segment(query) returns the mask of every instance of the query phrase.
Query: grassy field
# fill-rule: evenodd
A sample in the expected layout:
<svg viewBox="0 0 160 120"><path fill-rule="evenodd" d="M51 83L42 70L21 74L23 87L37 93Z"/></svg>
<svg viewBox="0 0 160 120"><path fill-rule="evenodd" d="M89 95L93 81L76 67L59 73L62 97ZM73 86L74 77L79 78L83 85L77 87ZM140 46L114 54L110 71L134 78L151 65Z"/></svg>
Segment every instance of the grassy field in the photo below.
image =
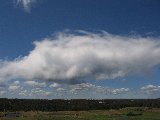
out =
<svg viewBox="0 0 160 120"><path fill-rule="evenodd" d="M125 109L115 110L107 110L89 111L68 111L50 112L22 112L23 116L24 117L14 118L0 118L0 120L160 120L160 109L154 109L136 108L123 108ZM3 114L2 112L1 114Z"/></svg>

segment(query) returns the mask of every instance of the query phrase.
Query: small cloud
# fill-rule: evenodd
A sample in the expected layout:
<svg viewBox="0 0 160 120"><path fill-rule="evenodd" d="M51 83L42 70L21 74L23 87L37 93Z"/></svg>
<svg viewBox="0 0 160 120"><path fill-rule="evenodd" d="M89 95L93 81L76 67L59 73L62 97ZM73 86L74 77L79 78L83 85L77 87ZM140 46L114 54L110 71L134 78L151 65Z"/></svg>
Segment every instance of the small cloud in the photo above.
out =
<svg viewBox="0 0 160 120"><path fill-rule="evenodd" d="M109 90L111 94L118 95L116 94L121 94L125 93L129 91L129 88L122 88L118 89L111 89Z"/></svg>
<svg viewBox="0 0 160 120"><path fill-rule="evenodd" d="M28 96L28 91L27 90L23 90L21 91L20 91L19 95L26 96Z"/></svg>
<svg viewBox="0 0 160 120"><path fill-rule="evenodd" d="M22 5L24 9L26 12L30 12L30 10L33 4L34 4L38 1L36 0L17 0L17 5Z"/></svg>
<svg viewBox="0 0 160 120"><path fill-rule="evenodd" d="M82 91L91 89L97 87L95 85L88 83L82 83L80 84L70 85L70 90L71 88L70 92L72 93Z"/></svg>
<svg viewBox="0 0 160 120"><path fill-rule="evenodd" d="M53 93L51 92L45 92L45 96L46 94L47 96Z"/></svg>
<svg viewBox="0 0 160 120"><path fill-rule="evenodd" d="M141 89L143 92L151 94L152 93L160 92L160 86L151 85L147 85L141 88Z"/></svg>
<svg viewBox="0 0 160 120"><path fill-rule="evenodd" d="M56 83L54 83L49 86L51 88L55 88L60 86L60 84Z"/></svg>
<svg viewBox="0 0 160 120"><path fill-rule="evenodd" d="M15 91L20 89L22 87L18 85L10 85L8 89L10 91Z"/></svg>
<svg viewBox="0 0 160 120"><path fill-rule="evenodd" d="M22 87L21 86L19 81L14 81L13 83L8 86L8 90L12 92L19 90L22 90L24 88Z"/></svg>
<svg viewBox="0 0 160 120"><path fill-rule="evenodd" d="M30 90L26 90L20 91L19 95L27 97L34 97L32 96L36 97L34 96L39 97L47 96L51 94L49 91L46 91L42 89L38 88L34 88Z"/></svg>
<svg viewBox="0 0 160 120"><path fill-rule="evenodd" d="M40 82L32 81L26 81L25 84L26 84L33 87L43 88L46 87L46 83L44 82L38 83Z"/></svg>
<svg viewBox="0 0 160 120"><path fill-rule="evenodd" d="M61 92L66 90L63 88L57 88L56 90Z"/></svg>
<svg viewBox="0 0 160 120"><path fill-rule="evenodd" d="M14 84L15 85L19 85L20 83L20 81L14 81L13 85Z"/></svg>

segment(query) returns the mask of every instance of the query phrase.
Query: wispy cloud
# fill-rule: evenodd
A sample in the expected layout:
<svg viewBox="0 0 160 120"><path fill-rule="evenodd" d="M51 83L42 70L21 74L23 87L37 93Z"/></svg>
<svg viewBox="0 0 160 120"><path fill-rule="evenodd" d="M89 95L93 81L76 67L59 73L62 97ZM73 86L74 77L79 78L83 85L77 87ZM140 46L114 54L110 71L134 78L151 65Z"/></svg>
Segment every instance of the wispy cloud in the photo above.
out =
<svg viewBox="0 0 160 120"><path fill-rule="evenodd" d="M33 87L41 88L46 87L46 83L44 82L38 83L40 82L32 81L26 81L25 84L26 84Z"/></svg>
<svg viewBox="0 0 160 120"><path fill-rule="evenodd" d="M17 4L16 2L17 5L22 5L24 9L26 12L30 12L32 5L36 3L38 1L36 0L17 0Z"/></svg>
<svg viewBox="0 0 160 120"><path fill-rule="evenodd" d="M118 89L112 89L111 88L110 93L115 94L113 95L125 93L129 91L129 88L122 88Z"/></svg>
<svg viewBox="0 0 160 120"><path fill-rule="evenodd" d="M10 61L2 61L0 65L0 76L1 80L5 80L16 79L20 78L33 80L38 79L58 81L62 80L66 81L68 80L72 80L76 81L76 79L89 77L93 77L98 80L107 79L114 79L119 77L123 77L127 75L142 74L148 71L150 71L156 66L160 64L160 42L159 38L142 37L132 36L122 36L109 34L104 32L105 33L91 33L79 34L59 33L58 37L52 38L47 38L42 41L34 41L35 47L28 55L21 58Z"/></svg>

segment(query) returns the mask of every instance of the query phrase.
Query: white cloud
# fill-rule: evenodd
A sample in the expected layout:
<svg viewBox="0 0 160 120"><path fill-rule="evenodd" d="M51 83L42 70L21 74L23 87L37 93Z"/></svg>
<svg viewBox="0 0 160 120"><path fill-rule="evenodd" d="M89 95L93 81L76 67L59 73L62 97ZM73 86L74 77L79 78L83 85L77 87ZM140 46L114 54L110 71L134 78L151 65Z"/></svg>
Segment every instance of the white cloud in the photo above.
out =
<svg viewBox="0 0 160 120"><path fill-rule="evenodd" d="M115 94L113 95L125 93L129 91L129 88L122 88L118 89L113 89L109 90L111 94Z"/></svg>
<svg viewBox="0 0 160 120"><path fill-rule="evenodd" d="M22 87L18 85L10 85L8 89L9 91L13 91L18 90Z"/></svg>
<svg viewBox="0 0 160 120"><path fill-rule="evenodd" d="M25 83L28 85L35 87L40 88L46 87L46 83L44 82L38 83L40 82L32 81L26 81Z"/></svg>
<svg viewBox="0 0 160 120"><path fill-rule="evenodd" d="M14 83L12 84L16 85L20 85L20 81L14 81Z"/></svg>
<svg viewBox="0 0 160 120"><path fill-rule="evenodd" d="M113 95L122 94L130 91L130 89L128 88L112 88L99 86L89 83L82 83L80 84L70 85L70 92L74 94L76 93L77 94L82 91L85 92L83 91L87 91L91 93L102 94L115 94Z"/></svg>
<svg viewBox="0 0 160 120"><path fill-rule="evenodd" d="M23 90L19 92L19 95L27 97L34 97L32 96L36 97L35 96L38 98L39 96L40 98L44 96L48 96L52 94L52 92L44 90L40 88L33 88L35 89L27 90Z"/></svg>
<svg viewBox="0 0 160 120"><path fill-rule="evenodd" d="M28 91L27 90L24 90L20 91L19 95L28 96Z"/></svg>
<svg viewBox="0 0 160 120"><path fill-rule="evenodd" d="M56 83L54 83L49 86L51 88L55 88L60 86L60 84Z"/></svg>
<svg viewBox="0 0 160 120"><path fill-rule="evenodd" d="M52 92L47 92L47 90L44 94L47 96L52 94Z"/></svg>
<svg viewBox="0 0 160 120"><path fill-rule="evenodd" d="M20 81L14 81L13 83L8 86L9 93L10 92L12 92L22 90L24 88L20 85Z"/></svg>
<svg viewBox="0 0 160 120"><path fill-rule="evenodd" d="M55 90L62 92L60 91L65 91L65 89L63 88L58 88Z"/></svg>
<svg viewBox="0 0 160 120"><path fill-rule="evenodd" d="M30 11L32 4L36 3L38 1L36 0L17 0L17 5L22 5L24 9L26 12L30 12Z"/></svg>
<svg viewBox="0 0 160 120"><path fill-rule="evenodd" d="M89 83L82 83L80 84L70 85L70 91L71 93L75 93L80 91L89 90L93 88L93 89L97 87L97 86L94 85Z"/></svg>
<svg viewBox="0 0 160 120"><path fill-rule="evenodd" d="M86 93L93 94L93 93L100 94L106 94L107 88L105 87L99 86L89 83L79 83L81 84L70 85L69 88L69 92L76 95L78 94L78 95Z"/></svg>
<svg viewBox="0 0 160 120"><path fill-rule="evenodd" d="M140 89L146 93L150 93L149 94L151 93L160 92L160 86L151 85L148 85L144 86Z"/></svg>
<svg viewBox="0 0 160 120"><path fill-rule="evenodd" d="M139 37L121 36L104 33L95 34L93 33L87 33L82 35L80 34L74 34L60 33L57 37L53 38L47 38L42 41L38 41L34 42L35 48L31 51L30 51L29 55L12 61L2 61L0 65L0 79L15 79L19 78L35 80L34 79L52 80L56 80L56 82L60 80L66 81L69 80L75 80L80 78L89 77L93 77L96 79L114 79L119 77L123 77L127 75L141 74L151 70L156 66L160 64L160 42L159 38ZM31 82L34 84L38 84Z"/></svg>

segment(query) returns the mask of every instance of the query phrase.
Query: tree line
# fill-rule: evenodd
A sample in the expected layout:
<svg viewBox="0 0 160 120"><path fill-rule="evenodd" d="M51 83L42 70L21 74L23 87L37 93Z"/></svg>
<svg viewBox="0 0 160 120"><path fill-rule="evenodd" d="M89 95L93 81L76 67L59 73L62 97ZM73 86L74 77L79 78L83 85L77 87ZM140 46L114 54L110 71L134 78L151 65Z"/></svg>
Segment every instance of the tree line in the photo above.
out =
<svg viewBox="0 0 160 120"><path fill-rule="evenodd" d="M43 99L13 99L1 98L0 101L0 110L1 112L6 111L50 111L48 112L55 111L71 111L90 110L103 110L114 109L118 109L128 107L147 107L156 108L160 108L160 99L109 99L97 100L79 99L63 100L65 99L55 99L51 100Z"/></svg>

